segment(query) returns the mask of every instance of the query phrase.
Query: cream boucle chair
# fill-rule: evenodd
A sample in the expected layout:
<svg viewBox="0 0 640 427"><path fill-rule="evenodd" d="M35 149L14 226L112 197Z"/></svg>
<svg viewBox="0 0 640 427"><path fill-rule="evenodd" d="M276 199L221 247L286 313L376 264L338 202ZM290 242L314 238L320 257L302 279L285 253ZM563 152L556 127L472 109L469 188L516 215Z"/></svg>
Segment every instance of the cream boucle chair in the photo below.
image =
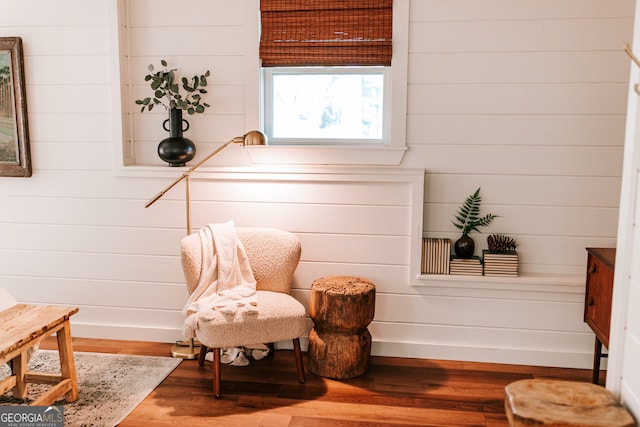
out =
<svg viewBox="0 0 640 427"><path fill-rule="evenodd" d="M243 244L257 284L258 315L232 316L217 312L209 320L200 323L196 332L196 337L202 345L199 360L200 365L204 364L205 356L208 349L213 350L213 392L218 399L221 395L221 374L220 349L289 340L293 341L298 380L304 384L305 376L299 339L306 331L306 311L303 305L289 294L294 272L299 262L301 251L300 241L295 234L278 229L268 228L248 228L236 227L236 236ZM201 243L198 233L193 233L182 239L181 246L183 269L189 294L195 290L199 280L201 268Z"/></svg>

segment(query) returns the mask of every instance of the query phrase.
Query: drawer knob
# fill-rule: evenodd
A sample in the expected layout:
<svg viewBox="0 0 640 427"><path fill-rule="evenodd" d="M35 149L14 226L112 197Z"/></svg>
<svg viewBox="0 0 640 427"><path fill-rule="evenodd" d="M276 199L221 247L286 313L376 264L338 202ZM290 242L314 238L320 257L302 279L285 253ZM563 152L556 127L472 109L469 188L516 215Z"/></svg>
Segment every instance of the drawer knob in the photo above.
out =
<svg viewBox="0 0 640 427"><path fill-rule="evenodd" d="M597 269L596 266L595 262L594 264L592 264L589 268L588 273L591 274L595 273Z"/></svg>
<svg viewBox="0 0 640 427"><path fill-rule="evenodd" d="M595 303L595 301L593 297L591 297L593 296L589 297L587 304L589 306L593 306Z"/></svg>

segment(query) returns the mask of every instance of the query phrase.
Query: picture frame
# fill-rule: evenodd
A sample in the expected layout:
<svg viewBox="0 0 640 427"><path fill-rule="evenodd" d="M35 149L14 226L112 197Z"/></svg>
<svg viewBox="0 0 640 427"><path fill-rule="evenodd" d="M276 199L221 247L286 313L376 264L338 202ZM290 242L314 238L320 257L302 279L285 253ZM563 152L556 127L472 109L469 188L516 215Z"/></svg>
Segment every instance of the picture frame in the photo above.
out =
<svg viewBox="0 0 640 427"><path fill-rule="evenodd" d="M20 37L0 37L0 176L9 177L31 177L32 171L28 127L23 54L22 41Z"/></svg>

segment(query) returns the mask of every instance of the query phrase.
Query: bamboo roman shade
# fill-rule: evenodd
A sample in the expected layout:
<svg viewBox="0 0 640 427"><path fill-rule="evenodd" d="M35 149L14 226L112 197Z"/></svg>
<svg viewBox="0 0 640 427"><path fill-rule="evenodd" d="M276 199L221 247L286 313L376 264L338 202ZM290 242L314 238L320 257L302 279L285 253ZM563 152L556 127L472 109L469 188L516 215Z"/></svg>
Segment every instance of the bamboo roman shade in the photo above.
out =
<svg viewBox="0 0 640 427"><path fill-rule="evenodd" d="M333 66L356 65L391 65L392 49L392 0L260 0L261 28L260 55L263 66Z"/></svg>

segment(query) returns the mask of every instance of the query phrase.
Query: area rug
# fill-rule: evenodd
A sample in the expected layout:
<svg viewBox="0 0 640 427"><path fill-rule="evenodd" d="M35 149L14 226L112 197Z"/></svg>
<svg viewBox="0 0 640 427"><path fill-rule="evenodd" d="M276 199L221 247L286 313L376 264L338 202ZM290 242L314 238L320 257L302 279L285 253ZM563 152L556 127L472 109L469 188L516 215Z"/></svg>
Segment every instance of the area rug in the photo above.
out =
<svg viewBox="0 0 640 427"><path fill-rule="evenodd" d="M64 406L64 426L85 426L108 427L116 426L155 388L177 367L182 360L168 357L155 357L78 352L74 352L74 358L78 383L79 399L69 405L63 399L53 404ZM29 369L38 372L60 373L59 357L57 351L39 350L34 355L29 364ZM13 398L11 391L0 397L0 405L26 405L50 386L35 384L28 384L29 396L25 401ZM0 379L10 375L9 367L3 364L0 368Z"/></svg>

